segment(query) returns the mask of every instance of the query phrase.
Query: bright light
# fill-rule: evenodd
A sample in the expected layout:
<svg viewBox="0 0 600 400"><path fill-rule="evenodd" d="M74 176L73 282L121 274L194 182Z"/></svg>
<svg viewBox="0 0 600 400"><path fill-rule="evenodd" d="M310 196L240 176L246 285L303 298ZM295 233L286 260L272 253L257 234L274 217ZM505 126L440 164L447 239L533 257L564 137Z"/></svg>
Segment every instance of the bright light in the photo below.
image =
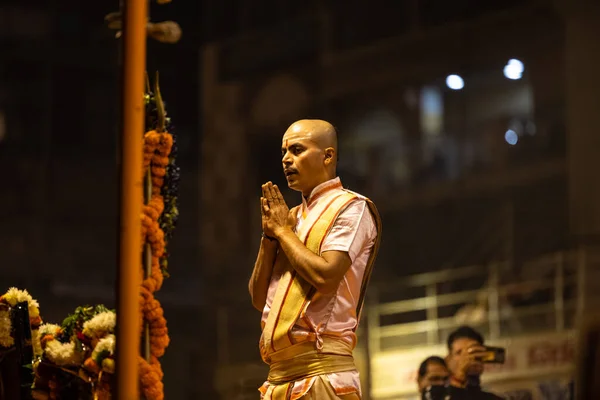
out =
<svg viewBox="0 0 600 400"><path fill-rule="evenodd" d="M505 67L503 71L506 78L513 80L517 80L522 78L522 75L524 71L524 64L520 60L514 59L510 59Z"/></svg>
<svg viewBox="0 0 600 400"><path fill-rule="evenodd" d="M510 129L508 130L507 130L504 137L506 142L510 145L516 145L518 141L518 136L516 132L514 130Z"/></svg>
<svg viewBox="0 0 600 400"><path fill-rule="evenodd" d="M464 82L462 78L458 75L454 74L450 75L446 78L446 83L449 88L453 90L459 90L463 88L464 86Z"/></svg>

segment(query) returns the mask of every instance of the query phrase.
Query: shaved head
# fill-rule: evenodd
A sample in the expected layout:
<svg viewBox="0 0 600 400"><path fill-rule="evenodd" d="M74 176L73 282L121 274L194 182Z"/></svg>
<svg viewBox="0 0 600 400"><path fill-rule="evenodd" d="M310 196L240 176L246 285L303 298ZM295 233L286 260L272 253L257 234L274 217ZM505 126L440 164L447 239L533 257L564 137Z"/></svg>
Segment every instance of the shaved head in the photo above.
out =
<svg viewBox="0 0 600 400"><path fill-rule="evenodd" d="M294 122L285 132L282 139L282 159L284 171L290 188L301 191L306 197L318 185L336 176L337 154L337 132L332 124L323 120L304 119Z"/></svg>
<svg viewBox="0 0 600 400"><path fill-rule="evenodd" d="M316 119L305 119L294 122L287 130L284 135L283 140L295 138L300 138L313 141L316 144L323 149L330 147L334 149L337 153L337 133L333 125L327 121Z"/></svg>

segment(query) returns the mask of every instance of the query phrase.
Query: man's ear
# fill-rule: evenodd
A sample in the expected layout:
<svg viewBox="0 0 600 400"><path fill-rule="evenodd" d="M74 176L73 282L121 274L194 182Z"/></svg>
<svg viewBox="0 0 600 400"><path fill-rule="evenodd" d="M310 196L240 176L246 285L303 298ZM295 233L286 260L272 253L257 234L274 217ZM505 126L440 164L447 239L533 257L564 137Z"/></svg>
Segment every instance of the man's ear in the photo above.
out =
<svg viewBox="0 0 600 400"><path fill-rule="evenodd" d="M325 160L324 160L326 164L327 165L331 164L334 160L335 154L335 150L333 147L329 147L325 149Z"/></svg>

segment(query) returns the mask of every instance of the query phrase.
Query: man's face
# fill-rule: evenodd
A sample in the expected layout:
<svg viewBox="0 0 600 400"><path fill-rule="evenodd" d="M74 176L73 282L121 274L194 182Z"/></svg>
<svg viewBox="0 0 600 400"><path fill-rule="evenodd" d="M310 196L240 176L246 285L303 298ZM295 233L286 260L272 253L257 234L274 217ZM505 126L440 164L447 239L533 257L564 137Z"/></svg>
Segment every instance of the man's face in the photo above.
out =
<svg viewBox="0 0 600 400"><path fill-rule="evenodd" d="M418 380L419 391L422 392L426 388L430 386L437 385L445 385L449 378L449 372L447 368L443 365L438 362L429 362L427 366L427 370L425 375Z"/></svg>
<svg viewBox="0 0 600 400"><path fill-rule="evenodd" d="M327 180L327 174L324 162L325 156L325 152L303 131L296 132L291 128L283 137L281 150L282 152L282 163L285 176L290 188L302 192L306 197L319 184Z"/></svg>
<svg viewBox="0 0 600 400"><path fill-rule="evenodd" d="M465 359L469 353L469 349L481 347L481 344L476 340L469 338L458 338L452 343L447 362L449 370L454 373L463 366L465 366L467 375L482 375L484 367L481 362L466 362Z"/></svg>

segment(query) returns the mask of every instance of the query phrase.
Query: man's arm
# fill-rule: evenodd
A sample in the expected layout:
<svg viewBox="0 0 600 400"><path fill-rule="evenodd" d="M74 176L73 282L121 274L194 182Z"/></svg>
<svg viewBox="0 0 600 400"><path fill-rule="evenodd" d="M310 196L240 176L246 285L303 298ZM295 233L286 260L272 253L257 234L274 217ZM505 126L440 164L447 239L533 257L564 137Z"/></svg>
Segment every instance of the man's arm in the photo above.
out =
<svg viewBox="0 0 600 400"><path fill-rule="evenodd" d="M261 240L257 257L251 277L248 286L250 295L252 300L252 304L257 310L262 311L265 305L270 281L277 253L277 242L263 237Z"/></svg>
<svg viewBox="0 0 600 400"><path fill-rule="evenodd" d="M273 270L277 255L278 244L276 240L263 237L261 240L260 246L253 272L250 279L248 287L252 301L252 305L258 310L263 311L268 294L268 290ZM283 224L291 231L292 227L295 227L297 220L296 215L299 207L294 207L290 211L284 203L286 217ZM267 206L267 201L266 196L269 189L267 184L262 185L263 196L260 200L261 218L262 222L263 232L265 231L267 218L264 211Z"/></svg>
<svg viewBox="0 0 600 400"><path fill-rule="evenodd" d="M264 218L263 225L263 231L267 234L273 236L279 243L279 247L285 254L294 270L321 293L329 293L335 291L349 268L352 262L348 252L335 249L328 251L323 251L322 255L318 255L309 250L299 239L292 229L294 225L287 223L288 217L288 210L282 195L277 186L269 182L262 187L265 199L261 199L262 207L261 211Z"/></svg>
<svg viewBox="0 0 600 400"><path fill-rule="evenodd" d="M282 227L274 232L275 237L278 241L282 251L285 253L291 265L298 274L313 286L321 293L330 293L338 289L339 284L351 265L351 259L347 252L337 251L326 251L320 256L309 250L289 227Z"/></svg>

